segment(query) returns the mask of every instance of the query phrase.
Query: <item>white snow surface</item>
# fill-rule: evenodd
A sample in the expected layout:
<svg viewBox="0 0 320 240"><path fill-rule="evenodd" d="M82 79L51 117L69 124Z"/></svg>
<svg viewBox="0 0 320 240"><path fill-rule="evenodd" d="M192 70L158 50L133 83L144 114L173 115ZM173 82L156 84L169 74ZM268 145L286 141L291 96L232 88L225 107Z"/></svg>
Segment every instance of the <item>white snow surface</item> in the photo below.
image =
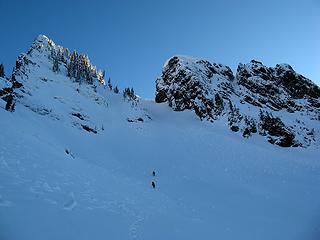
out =
<svg viewBox="0 0 320 240"><path fill-rule="evenodd" d="M115 94L97 83L96 88L85 84L79 85L66 77L63 67L59 74L51 72L51 63L34 54L35 65L29 66L28 78L20 79L27 93L17 102L15 112L6 112L0 104L0 240L38 240L75 239L80 240L121 239L206 239L315 240L320 238L320 176L319 147L299 148L282 148L268 143L259 135L246 139L228 130L222 120L213 123L201 122L192 111L174 112L167 105L141 99L136 104L122 98L122 94ZM85 131L82 125L95 129L97 134ZM157 186L154 190L150 185L153 180ZM82 120L73 114L81 113Z"/></svg>

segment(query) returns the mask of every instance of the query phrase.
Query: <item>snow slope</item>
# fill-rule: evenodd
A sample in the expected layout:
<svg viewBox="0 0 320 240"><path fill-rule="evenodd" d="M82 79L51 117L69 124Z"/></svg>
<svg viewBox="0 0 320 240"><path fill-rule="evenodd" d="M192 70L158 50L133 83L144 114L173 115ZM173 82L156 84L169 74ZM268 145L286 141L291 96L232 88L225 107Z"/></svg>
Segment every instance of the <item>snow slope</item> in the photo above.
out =
<svg viewBox="0 0 320 240"><path fill-rule="evenodd" d="M60 73L52 73L50 62L38 56L30 59L37 64L27 66L28 77L23 76L16 79L24 84L23 88L15 90L18 96L14 112L9 112L0 107L0 239L8 240L23 239L159 239L282 239L294 239L315 240L320 238L320 176L319 149L316 145L308 148L284 148L266 143L262 136L256 135L246 139L226 129L223 122L201 122L192 111L174 112L167 105L141 99L131 101L101 85L79 84L66 77L63 66ZM98 133L85 130L82 126L87 126ZM151 186L152 180L157 184L154 190ZM152 171L156 171L156 177L151 176Z"/></svg>

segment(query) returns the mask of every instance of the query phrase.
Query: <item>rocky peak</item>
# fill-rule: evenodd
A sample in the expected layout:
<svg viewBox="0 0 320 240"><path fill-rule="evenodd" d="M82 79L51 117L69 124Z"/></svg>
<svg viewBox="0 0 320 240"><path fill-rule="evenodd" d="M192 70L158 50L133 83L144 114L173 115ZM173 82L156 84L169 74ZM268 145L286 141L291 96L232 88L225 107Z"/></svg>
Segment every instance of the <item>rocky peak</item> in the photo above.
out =
<svg viewBox="0 0 320 240"><path fill-rule="evenodd" d="M57 45L50 39L44 35L39 35L33 42L27 53L23 53L19 55L16 61L15 67L12 73L11 78L12 82L16 81L18 77L23 81L24 79L28 79L28 73L33 66L39 66L41 63L46 62L50 63L52 60L52 56L55 52L62 51L66 50L62 47Z"/></svg>
<svg viewBox="0 0 320 240"><path fill-rule="evenodd" d="M35 38L26 54L22 54L20 55L25 55L30 58L36 58L40 59L44 58L45 59L49 58L50 59L55 52L62 52L66 51L70 51L56 44L55 43L55 42L44 35L40 35L36 38Z"/></svg>
<svg viewBox="0 0 320 240"><path fill-rule="evenodd" d="M251 60L250 63L246 64L240 64L238 65L237 74L237 79L241 82L242 79L245 78L255 77L259 77L264 80L267 80L272 79L273 69L265 66L260 62L255 60Z"/></svg>
<svg viewBox="0 0 320 240"><path fill-rule="evenodd" d="M243 96L242 100L254 105L262 107L263 106L277 111L283 109L289 112L299 111L308 106L297 100L304 99L309 101L312 107L316 107L320 96L320 88L310 80L295 72L291 66L287 64L278 64L273 68L264 66L261 62L253 60L248 64L239 64L237 71L236 77L238 85L241 87L238 94Z"/></svg>
<svg viewBox="0 0 320 240"><path fill-rule="evenodd" d="M319 98L320 96L320 88L315 84L311 81L303 76L295 72L291 66L287 64L277 64L275 68L274 69L275 73L275 77L281 85L285 88L288 93L293 99L310 98Z"/></svg>
<svg viewBox="0 0 320 240"><path fill-rule="evenodd" d="M159 103L167 101L172 108L176 111L182 111L186 109L193 109L200 118L214 119L215 117L214 111L221 109L222 97L228 98L226 97L232 93L232 82L234 78L233 74L230 68L221 64L211 64L209 61L183 56L174 56L165 63L162 73L162 76L156 81L156 96L155 101Z"/></svg>
<svg viewBox="0 0 320 240"><path fill-rule="evenodd" d="M68 48L65 48L56 44L50 39L44 35L39 35L33 42L30 49L25 53L21 54L17 59L15 68L12 74L12 81L16 81L18 77L23 81L28 78L28 72L35 67L39 67L43 65L49 65L52 71L58 73L68 76L72 80L77 82L93 84L95 80L98 80L100 83L105 84L104 77L102 71L98 70L90 61L89 57L85 54L80 54L75 51L71 54Z"/></svg>
<svg viewBox="0 0 320 240"><path fill-rule="evenodd" d="M161 77L156 80L156 102L165 102L176 111L182 111L186 109L193 110L201 120L206 119L212 122L220 119L226 121L232 131L241 133L245 138L257 133L266 137L269 142L283 147L298 146L308 146L319 141L320 130L318 123L320 119L320 88L311 81L295 72L289 64L278 64L274 68L265 66L261 61L253 60L246 64L239 64L235 78L230 68L221 64L211 63L205 60L181 56L175 56L168 60L164 66Z"/></svg>
<svg viewBox="0 0 320 240"><path fill-rule="evenodd" d="M86 54L79 54L75 51L71 54L68 49L56 44L50 39L44 35L39 35L33 42L29 50L25 53L19 55L16 61L15 67L8 81L10 85L4 89L0 89L0 96L6 103L6 109L12 111L14 110L14 105L17 101L21 102L33 95L34 90L39 88L38 85L44 82L48 82L48 77L53 81L63 78L69 79L71 81L80 84L87 84L94 88L98 85L105 84L104 76L103 72L98 70L90 61ZM57 77L58 74L61 77Z"/></svg>
<svg viewBox="0 0 320 240"><path fill-rule="evenodd" d="M55 43L50 39L46 36L44 35L40 35L33 41L32 46L32 48L35 49L45 49L50 47L55 46Z"/></svg>

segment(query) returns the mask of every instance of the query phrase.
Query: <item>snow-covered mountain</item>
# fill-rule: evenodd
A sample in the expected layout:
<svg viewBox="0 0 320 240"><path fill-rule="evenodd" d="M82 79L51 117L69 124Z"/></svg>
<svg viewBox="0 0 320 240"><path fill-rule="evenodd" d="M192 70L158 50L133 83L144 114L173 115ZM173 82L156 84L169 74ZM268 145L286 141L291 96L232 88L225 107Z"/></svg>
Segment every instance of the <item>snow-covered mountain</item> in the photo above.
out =
<svg viewBox="0 0 320 240"><path fill-rule="evenodd" d="M145 100L136 96L131 88L120 91L106 82L104 73L96 68L85 54L72 53L41 34L33 43L28 52L19 56L11 77L0 79L0 188L0 239L213 239L297 239L316 240L320 235L320 194L318 190L320 181L319 142L319 87L297 73L288 65L278 65L274 68L268 68L256 61L239 66L235 76L229 67L194 58L179 56L171 58L164 66L162 75L156 82L156 101Z"/></svg>
<svg viewBox="0 0 320 240"><path fill-rule="evenodd" d="M221 64L213 63L204 60L181 56L174 56L163 67L162 75L157 81L156 102L166 102L176 111L182 111L186 109L192 109L202 119L206 119L212 122L219 120L227 123L232 131L241 133L245 138L257 133L266 137L270 143L285 147L309 146L314 144L319 145L320 95L320 87L296 72L288 64L279 64L274 68L266 67L260 62L253 60L247 64L239 64L235 77L230 68Z"/></svg>

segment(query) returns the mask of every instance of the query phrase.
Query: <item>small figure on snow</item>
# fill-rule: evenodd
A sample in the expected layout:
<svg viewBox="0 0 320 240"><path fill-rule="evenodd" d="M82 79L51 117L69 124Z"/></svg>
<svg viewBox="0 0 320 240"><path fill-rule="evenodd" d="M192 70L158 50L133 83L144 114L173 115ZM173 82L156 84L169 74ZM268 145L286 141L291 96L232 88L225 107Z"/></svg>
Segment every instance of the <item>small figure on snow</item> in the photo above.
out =
<svg viewBox="0 0 320 240"><path fill-rule="evenodd" d="M153 180L151 184L154 189L155 187L155 182Z"/></svg>
<svg viewBox="0 0 320 240"><path fill-rule="evenodd" d="M153 171L152 174L152 176L155 176L155 171Z"/></svg>

